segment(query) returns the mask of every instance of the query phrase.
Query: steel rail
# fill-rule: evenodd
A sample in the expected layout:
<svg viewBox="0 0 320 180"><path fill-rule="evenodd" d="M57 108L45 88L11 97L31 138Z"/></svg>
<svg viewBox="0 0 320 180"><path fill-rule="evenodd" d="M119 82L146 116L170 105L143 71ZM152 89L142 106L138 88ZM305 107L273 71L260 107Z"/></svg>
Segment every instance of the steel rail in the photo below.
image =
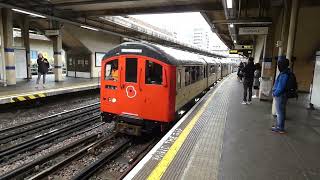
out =
<svg viewBox="0 0 320 180"><path fill-rule="evenodd" d="M8 148L4 150L0 151L0 162L22 152L24 152L33 148L49 142L59 137L61 137L72 133L84 128L89 124L93 123L97 120L98 120L100 116L99 115L91 117L88 117L81 121L74 123L70 125L56 130L30 140L26 141L22 143Z"/></svg>
<svg viewBox="0 0 320 180"><path fill-rule="evenodd" d="M4 144L16 139L23 137L25 137L32 133L36 131L39 132L39 131L51 128L59 124L74 120L80 117L92 114L99 112L99 111L98 107L97 109L93 108L94 109L90 109L80 112L79 112L76 114L69 114L66 116L59 119L49 119L40 123L34 125L29 128L25 128L20 131L10 131L13 132L2 136L0 136L0 144Z"/></svg>
<svg viewBox="0 0 320 180"><path fill-rule="evenodd" d="M38 123L42 121L46 121L45 120L57 117L70 113L84 109L95 106L100 105L100 102L92 104L77 108L70 110L55 114L39 119L35 121L30 122L15 126L4 129L1 129L0 131L0 135L7 133L9 131L15 130L19 128L23 128L29 125L32 125Z"/></svg>
<svg viewBox="0 0 320 180"><path fill-rule="evenodd" d="M50 174L52 174L58 169L70 163L74 160L83 156L87 153L89 153L91 148L99 146L105 142L113 138L118 134L116 133L114 133L105 137L101 137L94 142L86 146L78 151L74 153L70 156L54 165L27 179L29 180L42 179Z"/></svg>
<svg viewBox="0 0 320 180"><path fill-rule="evenodd" d="M131 139L128 139L118 144L111 150L99 155L99 159L95 161L90 165L83 169L83 170L71 179L75 180L83 180L88 179L104 165L114 158L123 151L128 148L131 144Z"/></svg>
<svg viewBox="0 0 320 180"><path fill-rule="evenodd" d="M143 148L136 154L135 155L135 156L130 159L128 163L130 165L128 169L127 168L125 172L121 174L121 176L116 179L118 180L122 180L141 160L154 146L157 142L154 138L153 140L152 140L148 143L146 144L144 148Z"/></svg>
<svg viewBox="0 0 320 180"><path fill-rule="evenodd" d="M0 180L7 180L12 179L23 174L27 174L30 171L36 166L44 163L45 162L49 161L54 158L61 154L65 153L65 152L70 150L73 149L81 144L85 143L89 143L97 139L99 135L97 134L94 134L87 136L59 149L50 153L22 166L19 167L1 176L0 175Z"/></svg>

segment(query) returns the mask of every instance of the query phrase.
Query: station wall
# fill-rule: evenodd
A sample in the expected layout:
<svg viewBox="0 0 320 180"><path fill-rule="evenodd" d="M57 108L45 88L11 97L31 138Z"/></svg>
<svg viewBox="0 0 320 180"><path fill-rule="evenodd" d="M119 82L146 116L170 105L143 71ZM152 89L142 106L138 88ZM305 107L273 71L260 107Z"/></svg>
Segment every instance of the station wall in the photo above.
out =
<svg viewBox="0 0 320 180"><path fill-rule="evenodd" d="M317 50L320 50L320 25L319 21L320 13L320 9L317 7L303 7L299 9L299 13L298 17L295 42L294 48L294 52L293 56L296 57L296 61L294 63L294 67L293 69L296 74L299 87L299 90L309 92L311 82L313 78L313 74L315 59L315 54Z"/></svg>
<svg viewBox="0 0 320 180"><path fill-rule="evenodd" d="M35 65L37 62L36 63L38 53L42 53L43 54L45 58L47 58L49 62L51 67L53 67L54 63L53 50L53 46L52 41L48 40L30 39L30 46L31 66ZM26 55L26 51L21 37L16 37L15 36L14 41L16 68L16 78L27 78L27 70ZM62 57L63 65L65 65L65 51L62 51Z"/></svg>
<svg viewBox="0 0 320 180"><path fill-rule="evenodd" d="M100 69L100 65L96 63L96 53L105 53L109 50L113 48L115 46L120 44L122 40L122 38L118 36L113 35L95 31L84 29L76 26L70 25L65 25L63 30L69 31L67 32L71 34L76 38L78 38L81 43L86 46L86 48L90 50L91 52L91 62L89 63L91 67L91 77L99 77Z"/></svg>

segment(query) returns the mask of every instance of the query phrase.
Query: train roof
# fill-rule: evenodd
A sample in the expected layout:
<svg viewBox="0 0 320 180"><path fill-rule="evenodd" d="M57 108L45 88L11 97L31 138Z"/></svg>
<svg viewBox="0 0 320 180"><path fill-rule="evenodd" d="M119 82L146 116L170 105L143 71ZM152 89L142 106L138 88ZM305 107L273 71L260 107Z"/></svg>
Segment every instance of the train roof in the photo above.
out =
<svg viewBox="0 0 320 180"><path fill-rule="evenodd" d="M174 65L195 65L195 64L199 65L206 64L206 62L204 59L200 58L198 54L193 53L163 46L146 43L134 42L127 42L119 45L111 50L105 55L103 59L126 54L133 54L147 56L161 61L167 64Z"/></svg>

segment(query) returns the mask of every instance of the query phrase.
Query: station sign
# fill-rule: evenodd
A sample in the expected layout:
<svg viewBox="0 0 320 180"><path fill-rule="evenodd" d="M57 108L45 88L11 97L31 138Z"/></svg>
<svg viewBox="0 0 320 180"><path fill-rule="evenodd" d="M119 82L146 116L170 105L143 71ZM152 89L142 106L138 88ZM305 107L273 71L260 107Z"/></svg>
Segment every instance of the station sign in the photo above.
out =
<svg viewBox="0 0 320 180"><path fill-rule="evenodd" d="M229 50L229 54L236 54L243 55L244 53L247 54L252 54L252 50L248 49L231 49L233 50Z"/></svg>
<svg viewBox="0 0 320 180"><path fill-rule="evenodd" d="M240 27L239 30L239 35L264 35L268 34L268 27Z"/></svg>
<svg viewBox="0 0 320 180"><path fill-rule="evenodd" d="M45 35L50 36L56 36L60 34L60 31L59 30L55 30L49 29L51 30L45 30Z"/></svg>
<svg viewBox="0 0 320 180"><path fill-rule="evenodd" d="M253 49L253 45L235 45L235 49Z"/></svg>
<svg viewBox="0 0 320 180"><path fill-rule="evenodd" d="M238 54L238 50L232 49L234 50L229 50L229 54Z"/></svg>

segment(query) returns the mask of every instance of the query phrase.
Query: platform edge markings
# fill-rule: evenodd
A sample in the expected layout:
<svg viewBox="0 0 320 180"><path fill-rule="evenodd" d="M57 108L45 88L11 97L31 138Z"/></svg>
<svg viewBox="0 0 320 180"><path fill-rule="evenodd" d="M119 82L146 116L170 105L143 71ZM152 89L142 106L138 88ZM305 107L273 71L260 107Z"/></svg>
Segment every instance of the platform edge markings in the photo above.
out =
<svg viewBox="0 0 320 180"><path fill-rule="evenodd" d="M195 178L206 179L218 179L219 165L222 153L223 145L223 139L226 123L228 111L227 110L229 106L228 99L230 95L230 86L225 90L221 89L222 94L217 101L211 101L207 109L209 117L202 116L200 121L198 122L205 124L204 128L202 130L195 147L191 150L190 154L190 158L186 166L182 175L181 179L191 179ZM214 111L210 110L210 107L214 107ZM193 167L200 168L195 171ZM227 83L233 83L232 81ZM221 106L216 106L218 104ZM207 159L210 158L210 161ZM211 119L207 119L210 117Z"/></svg>
<svg viewBox="0 0 320 180"><path fill-rule="evenodd" d="M58 88L54 89L42 90L26 93L16 94L5 96L0 97L0 104L10 103L14 103L23 101L46 97L50 96L59 95L59 94L75 92L87 90L91 89L95 89L99 88L100 85L98 84L91 84L87 85L84 85L72 86L64 88ZM69 92L64 92L64 91L68 91Z"/></svg>
<svg viewBox="0 0 320 180"><path fill-rule="evenodd" d="M192 119L187 126L181 133L176 140L162 159L148 177L147 180L161 179L161 178L171 163L185 141L191 131L195 125L198 121L200 117L203 113L208 105L209 104L216 93L220 88L230 77L229 75L226 80L221 83L218 88L214 91L201 108Z"/></svg>
<svg viewBox="0 0 320 180"><path fill-rule="evenodd" d="M46 94L42 93L37 93L35 94L28 95L22 96L12 97L10 101L12 103L24 101L28 100L32 100L34 99L46 97Z"/></svg>
<svg viewBox="0 0 320 180"><path fill-rule="evenodd" d="M130 171L124 179L125 180L137 179L136 178L136 176L140 174L143 170L144 167L152 158L167 140L172 136L176 129L177 129L183 124L188 124L187 120L191 118L190 117L193 113L195 116L196 112L193 111L199 111L199 110L201 107L199 105L204 103L209 97L211 94L207 94L198 101L184 117L177 122L174 126L147 154L134 168L134 169ZM215 86L214 89L210 90L209 93L211 93L217 90L220 86L223 81L219 81L216 88ZM148 174L144 176L144 179L151 173L149 172Z"/></svg>

